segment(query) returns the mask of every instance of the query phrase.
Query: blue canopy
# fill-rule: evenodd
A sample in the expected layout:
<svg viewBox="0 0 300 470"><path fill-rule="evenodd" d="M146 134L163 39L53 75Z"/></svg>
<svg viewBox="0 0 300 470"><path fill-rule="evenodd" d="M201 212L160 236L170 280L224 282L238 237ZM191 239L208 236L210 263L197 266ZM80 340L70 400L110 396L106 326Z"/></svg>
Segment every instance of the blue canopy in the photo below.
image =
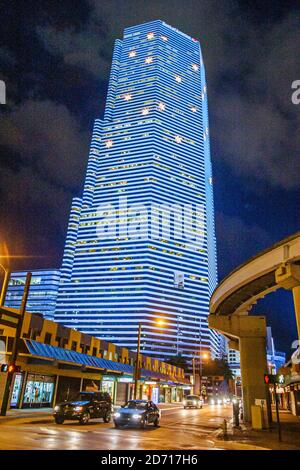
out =
<svg viewBox="0 0 300 470"><path fill-rule="evenodd" d="M134 371L134 367L132 365L116 362L102 358L54 346L38 342L33 340L25 339L25 342L28 350L31 355L49 360L70 363L80 366L85 366L116 373L123 374L133 375ZM175 378L159 372L155 372L147 369L141 369L141 377L148 379L159 380L168 383L184 383L186 380L179 380Z"/></svg>
<svg viewBox="0 0 300 470"><path fill-rule="evenodd" d="M133 366L108 360L101 358L58 347L37 342L37 341L25 339L25 343L31 355L47 359L75 364L81 366L85 366L120 373L133 374Z"/></svg>

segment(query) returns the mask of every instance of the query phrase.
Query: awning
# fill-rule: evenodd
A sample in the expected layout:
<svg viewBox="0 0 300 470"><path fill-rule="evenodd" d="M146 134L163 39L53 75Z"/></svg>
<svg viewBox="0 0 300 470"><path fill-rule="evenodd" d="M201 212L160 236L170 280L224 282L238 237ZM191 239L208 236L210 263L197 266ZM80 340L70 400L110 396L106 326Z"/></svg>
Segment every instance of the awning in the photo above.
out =
<svg viewBox="0 0 300 470"><path fill-rule="evenodd" d="M121 374L127 374L133 376L134 368L132 365L112 361L101 358L54 346L27 339L24 339L24 343L26 344L29 354L36 357L52 361L57 361L65 363L75 364L80 367L84 366ZM167 383L171 385L185 384L190 382L186 379L178 378L176 377L142 368L141 373L141 377L145 379L152 379L156 381Z"/></svg>
<svg viewBox="0 0 300 470"><path fill-rule="evenodd" d="M75 364L79 366L85 366L113 372L122 373L133 374L133 367L130 365L116 362L77 352L37 342L37 341L25 339L25 342L29 352L31 355L49 360L54 360L66 363Z"/></svg>

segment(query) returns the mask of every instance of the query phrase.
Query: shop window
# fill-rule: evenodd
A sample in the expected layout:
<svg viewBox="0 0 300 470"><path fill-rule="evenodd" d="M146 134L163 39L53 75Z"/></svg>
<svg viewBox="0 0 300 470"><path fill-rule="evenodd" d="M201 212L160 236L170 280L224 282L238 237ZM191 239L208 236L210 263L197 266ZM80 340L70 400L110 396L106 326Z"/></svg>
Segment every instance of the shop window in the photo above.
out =
<svg viewBox="0 0 300 470"><path fill-rule="evenodd" d="M25 389L23 407L30 407L51 406L54 389L54 377L37 375L29 374L28 377Z"/></svg>
<svg viewBox="0 0 300 470"><path fill-rule="evenodd" d="M71 348L72 351L76 351L77 349L77 342L76 341L72 341Z"/></svg>
<svg viewBox="0 0 300 470"><path fill-rule="evenodd" d="M97 348L98 347L93 347L93 351L92 354L93 356L97 356L98 351Z"/></svg>

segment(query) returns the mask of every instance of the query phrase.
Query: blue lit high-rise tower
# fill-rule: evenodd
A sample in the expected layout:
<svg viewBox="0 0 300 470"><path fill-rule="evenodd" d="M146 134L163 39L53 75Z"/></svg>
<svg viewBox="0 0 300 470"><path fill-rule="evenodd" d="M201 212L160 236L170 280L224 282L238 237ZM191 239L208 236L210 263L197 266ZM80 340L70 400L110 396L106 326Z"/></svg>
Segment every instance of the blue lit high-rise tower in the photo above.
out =
<svg viewBox="0 0 300 470"><path fill-rule="evenodd" d="M97 119L94 127L83 196L73 201L62 267L62 274L55 319L66 325L133 349L136 345L138 323L142 322L142 351L159 357L169 357L179 353L189 357L198 356L200 349L211 350L213 355L218 353L219 341L216 334L208 330L207 321L210 296L216 284L216 259L212 181L205 73L199 42L160 20L125 29L123 40L117 40L115 44L104 120Z"/></svg>

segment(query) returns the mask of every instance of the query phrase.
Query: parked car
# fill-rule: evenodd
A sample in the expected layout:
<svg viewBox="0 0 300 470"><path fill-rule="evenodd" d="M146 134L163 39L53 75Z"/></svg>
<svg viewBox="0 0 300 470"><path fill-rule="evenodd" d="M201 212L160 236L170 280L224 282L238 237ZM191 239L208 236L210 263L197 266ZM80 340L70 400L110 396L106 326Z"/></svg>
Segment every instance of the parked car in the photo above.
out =
<svg viewBox="0 0 300 470"><path fill-rule="evenodd" d="M82 424L87 424L91 418L102 418L105 423L110 422L112 414L112 403L110 395L108 393L96 392L79 392L74 400L62 403L56 406L55 406L53 414L56 424L62 424L66 420L78 420Z"/></svg>
<svg viewBox="0 0 300 470"><path fill-rule="evenodd" d="M143 428L145 428L148 424L152 423L155 427L159 426L161 414L159 409L152 401L140 400L129 400L126 404L121 407L116 413L115 411L113 418L115 427L118 428L124 426L137 426Z"/></svg>
<svg viewBox="0 0 300 470"><path fill-rule="evenodd" d="M184 398L183 403L184 409L189 408L202 408L204 403L204 401L202 397L197 395L188 395Z"/></svg>

